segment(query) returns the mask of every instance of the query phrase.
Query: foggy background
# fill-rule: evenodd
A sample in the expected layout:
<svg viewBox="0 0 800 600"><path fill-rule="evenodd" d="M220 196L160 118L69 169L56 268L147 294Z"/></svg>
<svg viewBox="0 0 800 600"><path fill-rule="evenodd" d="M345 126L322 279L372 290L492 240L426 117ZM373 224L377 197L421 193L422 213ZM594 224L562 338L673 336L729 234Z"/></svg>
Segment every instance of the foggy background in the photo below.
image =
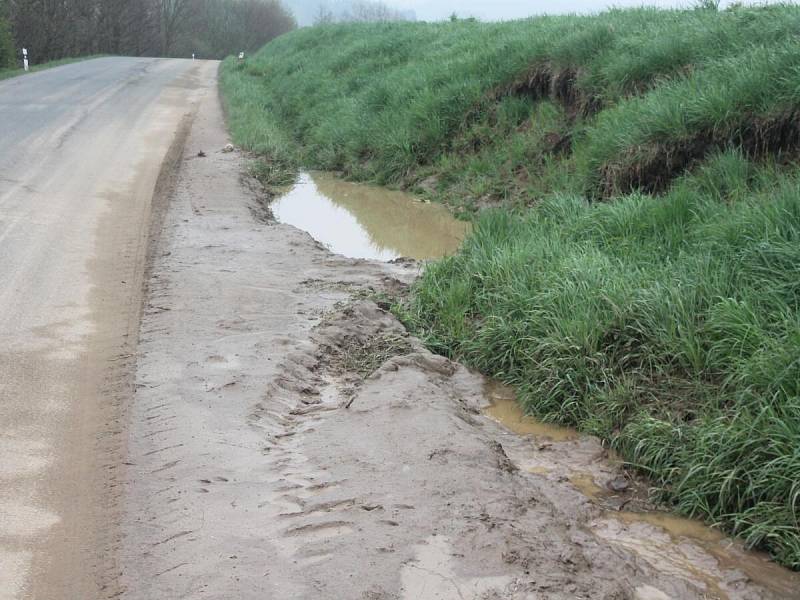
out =
<svg viewBox="0 0 800 600"><path fill-rule="evenodd" d="M557 1L503 0L382 0L388 7L401 11L408 20L443 20L455 13L460 17L475 17L485 21L523 18L539 14L596 13L611 7L632 7L645 5L666 8L691 7L697 3L690 0L569 0ZM348 9L349 0L284 0L284 4L293 11L300 26L312 24L321 6L335 12ZM732 0L723 0L720 4L721 9L733 3Z"/></svg>

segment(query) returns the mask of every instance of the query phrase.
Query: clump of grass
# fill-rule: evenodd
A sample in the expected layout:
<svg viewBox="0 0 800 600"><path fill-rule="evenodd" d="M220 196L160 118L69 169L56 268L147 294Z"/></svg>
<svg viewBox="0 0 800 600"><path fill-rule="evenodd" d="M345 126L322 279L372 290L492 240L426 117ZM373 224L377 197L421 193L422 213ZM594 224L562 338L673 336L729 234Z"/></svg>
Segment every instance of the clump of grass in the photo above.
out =
<svg viewBox="0 0 800 600"><path fill-rule="evenodd" d="M292 185L297 180L297 167L289 161L261 157L249 163L248 174L259 182L264 188L276 190Z"/></svg>
<svg viewBox="0 0 800 600"><path fill-rule="evenodd" d="M230 57L223 65L220 77L220 85L224 91L223 100L228 126L236 143L258 156L250 165L249 173L269 190L292 184L296 179L298 167L298 148L277 121L275 116L259 94L260 83L248 76L244 65Z"/></svg>
<svg viewBox="0 0 800 600"><path fill-rule="evenodd" d="M787 40L780 45L756 46L741 53L709 64L703 69L661 85L646 95L629 99L600 115L595 125L587 131L587 137L581 149L585 157L591 189L606 197L633 190L664 191L675 176L716 149L734 146L755 157L774 156L780 159L797 157L800 138L797 107L800 100L800 74L796 69L800 56L800 44Z"/></svg>
<svg viewBox="0 0 800 600"><path fill-rule="evenodd" d="M328 348L325 359L328 365L340 373L353 373L364 379L372 374L390 358L411 353L412 347L408 339L402 335L385 333L371 337L366 341L353 338L346 338L341 344Z"/></svg>

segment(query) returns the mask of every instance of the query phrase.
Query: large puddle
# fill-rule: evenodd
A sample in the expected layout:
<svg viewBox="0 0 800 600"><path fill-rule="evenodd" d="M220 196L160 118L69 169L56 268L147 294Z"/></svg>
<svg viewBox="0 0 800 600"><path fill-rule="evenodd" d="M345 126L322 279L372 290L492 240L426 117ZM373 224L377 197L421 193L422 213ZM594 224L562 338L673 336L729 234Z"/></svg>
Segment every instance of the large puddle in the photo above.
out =
<svg viewBox="0 0 800 600"><path fill-rule="evenodd" d="M294 187L270 205L276 220L304 230L335 253L354 258L363 258L387 261L404 256L420 260L438 258L455 253L471 226L454 218L444 206L419 202L407 194L369 185L350 183L325 173L302 173Z"/></svg>
<svg viewBox="0 0 800 600"><path fill-rule="evenodd" d="M800 599L800 575L778 565L761 553L744 550L741 542L731 539L716 529L697 521L658 511L636 512L622 509L628 502L615 509L604 509L601 517L590 522L590 529L600 538L631 550L658 569L702 586L712 598L738 598L742 587L752 581L782 597ZM530 473L545 477L556 477L556 481L568 480L573 487L602 507L604 498L615 494L599 484L588 465L581 470L578 431L544 423L524 414L511 388L498 382L488 380L484 393L491 404L483 410L487 415L516 434L533 437L532 453L537 446L541 450L541 440L548 440L545 453L537 452L538 461L535 467L525 469ZM632 487L616 496L629 497L634 492Z"/></svg>

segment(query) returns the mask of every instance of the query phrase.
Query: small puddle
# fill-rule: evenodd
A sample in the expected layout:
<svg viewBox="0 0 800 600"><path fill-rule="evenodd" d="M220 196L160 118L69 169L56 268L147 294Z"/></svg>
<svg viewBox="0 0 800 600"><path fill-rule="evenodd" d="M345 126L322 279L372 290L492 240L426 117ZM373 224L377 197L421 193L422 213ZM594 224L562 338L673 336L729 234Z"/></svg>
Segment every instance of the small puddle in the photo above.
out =
<svg viewBox="0 0 800 600"><path fill-rule="evenodd" d="M518 435L533 435L537 437L545 438L556 442L567 441L578 438L579 434L576 430L543 422L525 414L517 400L513 388L494 380L488 380L483 391L491 403L483 412Z"/></svg>
<svg viewBox="0 0 800 600"><path fill-rule="evenodd" d="M271 210L277 220L304 230L335 253L354 258L363 258L387 261L406 256L419 260L438 258L455 253L470 228L468 223L455 219L444 206L419 202L412 195L375 186L348 182L326 173L301 173L297 183L289 192L272 202Z"/></svg>
<svg viewBox="0 0 800 600"><path fill-rule="evenodd" d="M791 571L775 563L764 553L745 550L720 531L697 521L662 512L634 513L620 513L619 518L626 522L642 521L663 529L674 539L688 539L698 544L717 559L719 568L726 570L737 570L743 572L748 579L782 596L800 598L800 574Z"/></svg>
<svg viewBox="0 0 800 600"><path fill-rule="evenodd" d="M577 489L587 497L594 500L601 498L607 492L595 482L594 477L588 473L574 473L569 478L570 483Z"/></svg>
<svg viewBox="0 0 800 600"><path fill-rule="evenodd" d="M701 522L658 511L638 512L602 509L603 516L592 523L590 528L600 539L630 549L662 572L693 581L703 587L715 598L737 598L747 582L754 582L781 597L800 598L800 575L778 565L762 553L744 550L742 543ZM549 439L554 442L573 440L579 436L577 431L544 423L524 414L512 388L494 380L487 379L484 391L491 404L484 410L485 414L515 433ZM635 486L617 495L598 484L591 472L581 470L575 456L557 455L550 458L552 465L537 465L526 469L530 473L545 475L567 469L565 475L570 484L601 507L606 496L630 498L637 493ZM611 452L611 462L623 462ZM564 447L566 452L571 452L572 445ZM558 445L549 449L558 452Z"/></svg>
<svg viewBox="0 0 800 600"><path fill-rule="evenodd" d="M744 550L741 543L730 538L721 532L700 522L662 512L606 512L606 517L593 524L591 528L598 537L631 550L663 572L699 582L715 597L724 599L740 597L743 585L752 582L774 593L779 597L800 598L800 574L794 573L771 561L768 556L762 553Z"/></svg>

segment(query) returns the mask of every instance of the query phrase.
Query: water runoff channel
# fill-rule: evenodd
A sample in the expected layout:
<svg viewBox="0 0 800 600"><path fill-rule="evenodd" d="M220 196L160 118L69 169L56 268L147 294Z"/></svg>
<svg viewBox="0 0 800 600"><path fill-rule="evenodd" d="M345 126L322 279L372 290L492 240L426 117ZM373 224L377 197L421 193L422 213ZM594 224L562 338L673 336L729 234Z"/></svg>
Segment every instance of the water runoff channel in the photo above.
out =
<svg viewBox="0 0 800 600"><path fill-rule="evenodd" d="M714 598L735 598L739 582L752 581L770 590L779 597L800 598L800 575L778 566L762 554L745 550L741 543L698 521L684 518L659 510L648 503L646 482L632 480L621 489L610 489L605 479L619 472L622 461L612 452L604 449L604 466L598 467L599 461L586 459L586 450L598 441L571 429L542 422L524 413L511 388L488 379L485 391L487 400L486 415L507 429L509 434L530 438L532 453L514 458L530 474L558 482L567 481L600 508L600 516L587 525L598 537L636 552L643 559L671 569L675 575L696 581ZM434 260L455 253L470 230L470 224L454 218L444 206L422 202L406 193L369 185L347 182L327 172L301 173L296 184L270 205L275 219L303 230L334 252L348 257L386 261L405 257L421 260ZM546 459L536 449L547 449Z"/></svg>

